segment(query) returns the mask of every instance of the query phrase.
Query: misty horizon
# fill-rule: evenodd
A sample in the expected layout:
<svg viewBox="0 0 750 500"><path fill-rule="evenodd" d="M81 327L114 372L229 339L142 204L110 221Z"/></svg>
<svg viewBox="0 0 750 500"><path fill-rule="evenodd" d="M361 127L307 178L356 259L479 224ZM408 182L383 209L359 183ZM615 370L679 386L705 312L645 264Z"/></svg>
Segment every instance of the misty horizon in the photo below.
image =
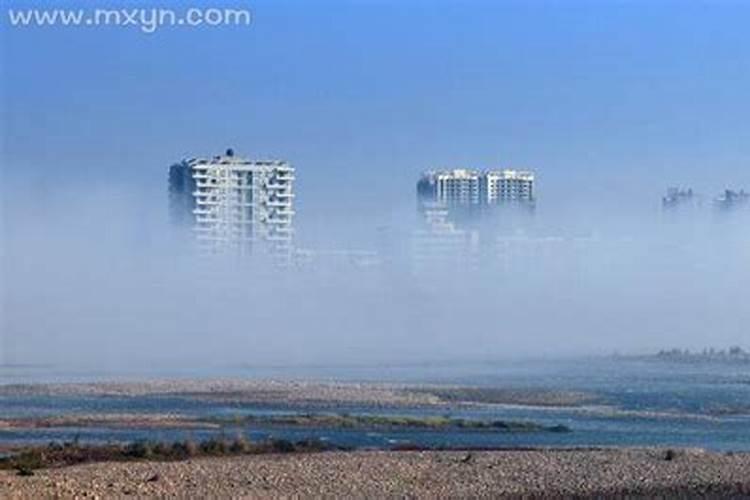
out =
<svg viewBox="0 0 750 500"><path fill-rule="evenodd" d="M560 216L545 200L544 189L538 191L539 208L523 232L509 237L542 241L530 256L521 256L508 268L446 269L443 275L416 275L409 266L408 237L417 224L415 198L400 211L405 222L390 220L387 247L397 249L374 269L324 264L277 271L254 266L251 259L197 257L183 239L177 238L167 219L166 180L163 175L160 197L123 189L87 190L86 196L61 191L41 202L6 192L4 223L4 363L121 368L158 363L168 367L201 366L414 363L450 360L481 360L654 352L673 347L697 349L746 344L743 286L749 276L745 263L750 240L742 231L748 221L747 212L716 214L708 207L688 213L664 213L654 207L650 219L624 209L618 214L588 212L585 218ZM314 250L381 250L382 226L326 224L325 232L310 231L302 217L295 225L300 237L295 244Z"/></svg>
<svg viewBox="0 0 750 500"><path fill-rule="evenodd" d="M257 0L249 26L164 27L151 35L124 27L2 27L0 199L0 363L117 369L139 366L366 364L462 359L511 359L657 352L661 349L748 346L749 209L721 213L712 202L726 190L750 190L748 6L737 3L628 2L605 5L586 1L558 2L327 2L323 5ZM294 247L313 261L282 272L253 259L197 258L191 241L169 224L167 169L184 158L217 156L229 148L250 159L275 158L295 167ZM531 170L535 173L535 214L511 226L501 214L484 222L480 265L415 272L412 244L420 222L415 186L422 171L455 168ZM670 187L694 190L703 203L691 210L664 211L661 201Z"/></svg>

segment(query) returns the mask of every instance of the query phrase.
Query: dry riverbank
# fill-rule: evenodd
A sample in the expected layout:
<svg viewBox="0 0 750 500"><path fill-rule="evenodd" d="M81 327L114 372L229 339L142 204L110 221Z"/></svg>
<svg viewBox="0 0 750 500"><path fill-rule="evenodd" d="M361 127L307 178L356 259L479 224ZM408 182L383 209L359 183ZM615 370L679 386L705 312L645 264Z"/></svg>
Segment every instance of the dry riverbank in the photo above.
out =
<svg viewBox="0 0 750 500"><path fill-rule="evenodd" d="M28 384L0 385L0 396L79 396L90 397L109 396L126 397L149 396L170 396L217 402L298 407L307 405L337 407L341 405L352 405L376 407L431 407L464 404L504 404L542 406L572 406L592 402L595 398L591 395L577 392L534 389L467 388L458 386L336 382L327 381L249 380L235 380L184 379L180 380L155 380L143 381L54 384Z"/></svg>
<svg viewBox="0 0 750 500"><path fill-rule="evenodd" d="M741 498L750 494L750 454L722 454L693 450L678 451L671 457L663 450L639 449L606 449L602 450L566 450L455 452L389 452L373 451L259 455L223 458L204 458L178 462L101 463L38 471L31 477L21 477L10 471L0 471L0 498L90 497L108 498L134 495L145 497L210 498L249 497L261 498L296 497L374 498L391 497L495 498L500 496L623 495L652 497L656 495L703 498L708 496Z"/></svg>

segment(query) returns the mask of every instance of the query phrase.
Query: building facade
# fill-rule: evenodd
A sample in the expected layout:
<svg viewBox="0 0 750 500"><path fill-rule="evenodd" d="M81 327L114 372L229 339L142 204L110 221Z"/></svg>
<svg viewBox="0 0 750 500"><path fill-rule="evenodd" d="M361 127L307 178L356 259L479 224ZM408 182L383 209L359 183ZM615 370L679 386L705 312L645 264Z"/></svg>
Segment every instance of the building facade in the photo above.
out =
<svg viewBox="0 0 750 500"><path fill-rule="evenodd" d="M418 199L422 203L439 203L449 207L472 207L506 205L514 204L518 205L533 206L535 201L534 182L534 174L528 171L506 170L491 170L482 172L477 170L461 169L439 171L428 171L422 175L417 184Z"/></svg>
<svg viewBox="0 0 750 500"><path fill-rule="evenodd" d="M478 206L481 202L481 193L482 175L476 170L456 169L447 171L431 171L424 173L418 182L417 190L421 201L428 203L440 203L449 206Z"/></svg>
<svg viewBox="0 0 750 500"><path fill-rule="evenodd" d="M511 204L524 205L532 208L535 202L534 181L534 176L533 172L512 170L502 170L500 171L488 171L482 176L481 191L484 204L491 206L494 205Z"/></svg>
<svg viewBox="0 0 750 500"><path fill-rule="evenodd" d="M170 167L170 204L172 221L178 224L188 221L202 252L208 254L218 254L229 253L266 255L280 263L289 263L293 253L294 179L295 170L288 162L274 160L270 161L252 160L237 157L231 149L224 154L208 159L194 158Z"/></svg>

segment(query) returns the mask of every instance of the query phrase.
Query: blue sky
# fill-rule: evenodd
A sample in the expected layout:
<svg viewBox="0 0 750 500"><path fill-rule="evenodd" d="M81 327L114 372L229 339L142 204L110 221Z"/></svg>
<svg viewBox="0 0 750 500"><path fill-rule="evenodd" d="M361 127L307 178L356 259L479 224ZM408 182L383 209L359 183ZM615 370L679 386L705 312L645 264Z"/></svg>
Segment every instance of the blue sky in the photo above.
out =
<svg viewBox="0 0 750 500"><path fill-rule="evenodd" d="M655 207L662 190L671 184L688 184L710 195L728 185L750 187L750 33L750 2L633 1L572 2L272 1L215 1L214 7L250 5L255 21L248 27L162 29L151 36L130 28L9 28L3 18L3 164L7 178L48 185L60 179L84 178L101 185L127 185L157 196L163 193L166 166L184 156L214 154L231 145L241 154L281 157L292 161L298 169L300 204L313 219L333 215L343 196L354 213L375 213L387 206L413 207L414 180L420 171L437 166L512 166L534 168L539 174L540 210L543 206L627 200ZM5 1L2 8L46 5L50 2ZM140 5L189 5L185 2L136 2ZM54 2L59 6L85 5L91 2ZM97 2L109 6L134 5L130 2Z"/></svg>

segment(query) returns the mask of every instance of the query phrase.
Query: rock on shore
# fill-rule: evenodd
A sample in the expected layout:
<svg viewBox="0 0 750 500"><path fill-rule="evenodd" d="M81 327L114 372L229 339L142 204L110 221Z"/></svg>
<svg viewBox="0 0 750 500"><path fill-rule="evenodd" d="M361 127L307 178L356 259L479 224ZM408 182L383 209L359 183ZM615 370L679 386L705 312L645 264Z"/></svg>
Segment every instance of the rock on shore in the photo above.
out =
<svg viewBox="0 0 750 500"><path fill-rule="evenodd" d="M693 450L679 450L673 453L650 449L604 449L600 450L558 450L465 452L459 451L397 452L371 451L249 456L199 459L181 462L100 463L66 468L37 471L32 477L20 477L9 471L0 471L0 497L5 498L108 498L134 495L140 497L212 498L246 497L261 498L298 497L373 498L394 497L447 498L496 498L500 496L619 496L736 497L750 496L750 454L722 454Z"/></svg>

